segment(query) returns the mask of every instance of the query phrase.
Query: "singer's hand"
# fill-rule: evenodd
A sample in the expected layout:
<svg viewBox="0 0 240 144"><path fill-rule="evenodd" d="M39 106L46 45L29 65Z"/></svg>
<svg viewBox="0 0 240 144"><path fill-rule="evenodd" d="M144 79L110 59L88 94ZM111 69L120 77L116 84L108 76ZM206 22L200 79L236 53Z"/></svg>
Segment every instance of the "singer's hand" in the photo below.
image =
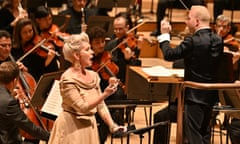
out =
<svg viewBox="0 0 240 144"><path fill-rule="evenodd" d="M115 77L110 77L109 80L109 86L112 87L116 87L116 89L119 83L119 79L118 79Z"/></svg>
<svg viewBox="0 0 240 144"><path fill-rule="evenodd" d="M126 132L127 132L127 127L125 126L120 126L122 125L118 126L114 128L113 127L113 132L119 131L123 133Z"/></svg>
<svg viewBox="0 0 240 144"><path fill-rule="evenodd" d="M104 93L105 97L107 97L111 95L116 92L118 86L119 80L117 78L113 77L112 77L110 78L109 79L109 85L105 88Z"/></svg>

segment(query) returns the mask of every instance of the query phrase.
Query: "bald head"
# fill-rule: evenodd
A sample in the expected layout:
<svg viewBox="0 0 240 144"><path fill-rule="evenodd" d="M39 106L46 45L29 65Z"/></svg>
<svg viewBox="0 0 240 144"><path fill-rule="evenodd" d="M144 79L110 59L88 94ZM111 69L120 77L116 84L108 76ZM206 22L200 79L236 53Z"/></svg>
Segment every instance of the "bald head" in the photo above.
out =
<svg viewBox="0 0 240 144"><path fill-rule="evenodd" d="M211 27L209 26L210 22L210 15L208 9L206 7L198 5L193 5L195 6L192 6L188 14L188 18L186 19L186 23L188 28L191 33L193 33L197 31L202 28Z"/></svg>
<svg viewBox="0 0 240 144"><path fill-rule="evenodd" d="M204 23L205 23L209 24L210 22L210 15L208 9L204 6L198 5L194 5L192 6L190 11L192 12L193 16L194 17L200 21Z"/></svg>

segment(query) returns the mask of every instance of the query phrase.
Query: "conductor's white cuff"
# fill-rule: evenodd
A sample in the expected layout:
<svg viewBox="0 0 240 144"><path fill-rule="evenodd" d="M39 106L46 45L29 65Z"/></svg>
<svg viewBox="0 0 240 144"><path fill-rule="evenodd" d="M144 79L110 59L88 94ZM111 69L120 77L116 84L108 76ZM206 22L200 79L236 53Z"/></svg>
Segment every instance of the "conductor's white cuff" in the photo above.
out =
<svg viewBox="0 0 240 144"><path fill-rule="evenodd" d="M165 34L161 34L161 35L157 37L158 42L160 43L164 41L170 41L170 34L168 33L163 33Z"/></svg>

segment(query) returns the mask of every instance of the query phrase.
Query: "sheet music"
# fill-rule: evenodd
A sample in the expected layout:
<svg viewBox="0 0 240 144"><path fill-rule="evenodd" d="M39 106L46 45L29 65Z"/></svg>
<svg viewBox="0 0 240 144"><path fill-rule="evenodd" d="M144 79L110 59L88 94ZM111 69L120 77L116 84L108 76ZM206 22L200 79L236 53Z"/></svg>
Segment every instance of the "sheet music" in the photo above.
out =
<svg viewBox="0 0 240 144"><path fill-rule="evenodd" d="M62 105L61 107L62 102L62 98L60 94L59 80L55 80L48 96L41 110L41 111L55 116L59 116L58 115L62 110Z"/></svg>
<svg viewBox="0 0 240 144"><path fill-rule="evenodd" d="M142 68L143 71L150 76L157 77L166 77L173 76L180 77L184 77L184 69L169 69L162 66L154 66L152 67Z"/></svg>

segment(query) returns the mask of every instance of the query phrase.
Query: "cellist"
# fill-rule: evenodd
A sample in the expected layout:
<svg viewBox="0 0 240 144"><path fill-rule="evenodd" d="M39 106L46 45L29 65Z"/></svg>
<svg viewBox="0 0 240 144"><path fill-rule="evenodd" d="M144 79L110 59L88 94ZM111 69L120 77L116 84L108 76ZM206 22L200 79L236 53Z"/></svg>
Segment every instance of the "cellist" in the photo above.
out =
<svg viewBox="0 0 240 144"><path fill-rule="evenodd" d="M25 130L38 139L48 140L49 136L49 133L41 128L32 123L27 117L21 110L16 100L11 97L9 97L10 95L6 93L6 91L2 86L7 85L11 84L13 86L12 84L16 85L16 79L14 83L9 76L10 76L14 69L16 70L15 66L14 66L8 62L5 62L10 60L9 56L12 48L12 44L10 34L6 31L4 31L0 30L0 60L1 66L0 71L1 76L0 80L1 86L1 100L1 111L0 111L2 117L0 119L1 119L0 128L0 143L8 144L12 144L21 143L22 139L18 131L18 127ZM23 71L26 71L27 69L21 62L17 62L19 69ZM15 86L10 89L7 90L12 93L12 97L14 93L18 95L18 89L12 89L16 87ZM11 102L11 107L6 107L7 111L5 111L3 105L10 105L5 102ZM6 81L12 81L7 84ZM7 67L12 69L6 69ZM8 95L8 98L4 97ZM9 114L10 110L12 114ZM9 113L7 115L6 112L8 112Z"/></svg>
<svg viewBox="0 0 240 144"><path fill-rule="evenodd" d="M231 32L231 22L230 18L224 15L219 15L216 20L215 29L218 35L222 37L224 42L224 52L227 52L232 54L233 56L233 62L235 77L235 79L239 79L239 67L240 49L240 45L239 41L235 38Z"/></svg>

